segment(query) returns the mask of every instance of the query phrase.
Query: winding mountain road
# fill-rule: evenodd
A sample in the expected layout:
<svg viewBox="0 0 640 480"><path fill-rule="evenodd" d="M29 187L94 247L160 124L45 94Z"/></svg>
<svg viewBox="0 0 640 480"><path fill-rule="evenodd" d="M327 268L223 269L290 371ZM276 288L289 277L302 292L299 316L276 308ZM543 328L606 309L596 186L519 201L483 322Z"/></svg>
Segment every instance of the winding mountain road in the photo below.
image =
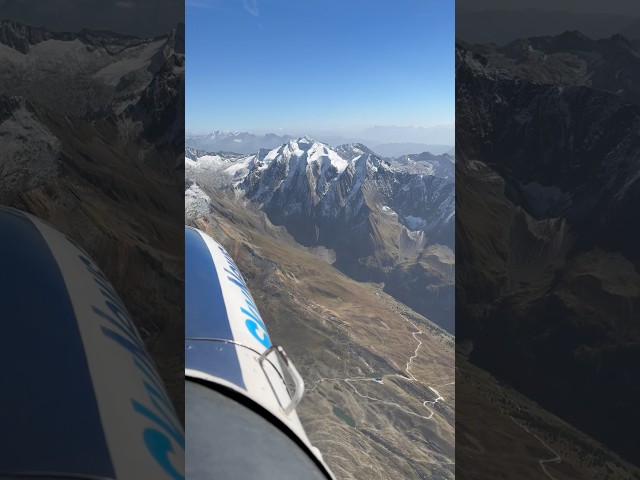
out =
<svg viewBox="0 0 640 480"><path fill-rule="evenodd" d="M427 420L431 420L434 415L434 411L426 405L430 404L433 407L444 399L438 391L433 387L425 384L416 378L410 370L412 362L416 359L423 342L417 337L424 333L418 326L399 312L397 313L417 330L410 333L418 344L413 354L406 363L405 369L406 375L398 374L383 374L380 379L364 377L336 378L331 378L323 377L318 380L309 391L309 393L313 392L321 382L345 382L352 388L357 395L370 401L384 404L395 407L408 414L414 416ZM377 398L362 394L353 383L360 382L375 382L384 385L384 378L394 378L422 384L434 393L436 398L433 400L426 400L421 403L429 413L428 415L422 415L407 409L395 402L390 402ZM444 386L453 384L456 382L450 382L439 386ZM366 366L371 369L366 361L362 359Z"/></svg>

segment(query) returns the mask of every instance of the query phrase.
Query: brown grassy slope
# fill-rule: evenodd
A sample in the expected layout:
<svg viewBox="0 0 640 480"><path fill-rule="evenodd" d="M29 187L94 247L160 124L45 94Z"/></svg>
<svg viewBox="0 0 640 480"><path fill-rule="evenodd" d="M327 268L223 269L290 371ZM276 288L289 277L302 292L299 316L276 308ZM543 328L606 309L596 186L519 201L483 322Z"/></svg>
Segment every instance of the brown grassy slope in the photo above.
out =
<svg viewBox="0 0 640 480"><path fill-rule="evenodd" d="M210 191L215 209L211 215L196 221L196 225L223 243L234 258L246 278L274 342L283 345L305 379L307 392L298 412L311 440L321 451L337 477L342 479L453 478L454 446L454 390L453 339L449 334L381 291L380 286L356 282L342 274L320 257L295 244L282 228L274 227L258 211L236 199Z"/></svg>

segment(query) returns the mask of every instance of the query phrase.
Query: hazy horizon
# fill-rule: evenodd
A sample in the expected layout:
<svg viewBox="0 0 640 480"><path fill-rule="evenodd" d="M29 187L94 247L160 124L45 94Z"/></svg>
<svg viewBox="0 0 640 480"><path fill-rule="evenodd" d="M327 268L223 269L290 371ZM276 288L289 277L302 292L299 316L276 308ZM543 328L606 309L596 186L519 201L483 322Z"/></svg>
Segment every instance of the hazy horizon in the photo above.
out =
<svg viewBox="0 0 640 480"><path fill-rule="evenodd" d="M346 140L354 139L378 143L414 143L447 145L454 146L455 142L455 124L446 124L427 127L405 126L391 126L375 125L363 130L323 130L319 129L305 130L294 130L288 131L283 129L267 130L260 130L217 128L206 130L185 131L185 136L203 136L208 135L215 131L230 133L236 132L241 133L247 133L259 136L270 134L281 136L287 135L296 138L306 136L322 141L322 138L342 138Z"/></svg>

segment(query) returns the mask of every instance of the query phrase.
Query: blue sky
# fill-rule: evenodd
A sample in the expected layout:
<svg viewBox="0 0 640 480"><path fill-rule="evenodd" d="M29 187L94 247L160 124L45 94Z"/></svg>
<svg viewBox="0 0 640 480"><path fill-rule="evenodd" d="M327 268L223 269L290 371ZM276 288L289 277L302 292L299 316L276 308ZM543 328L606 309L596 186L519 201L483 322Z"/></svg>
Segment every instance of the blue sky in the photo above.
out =
<svg viewBox="0 0 640 480"><path fill-rule="evenodd" d="M202 133L214 130L235 130L259 133L273 132L294 134L321 131L337 134L351 134L376 125L416 126L428 127L454 123L454 0L186 0L186 129L188 133Z"/></svg>

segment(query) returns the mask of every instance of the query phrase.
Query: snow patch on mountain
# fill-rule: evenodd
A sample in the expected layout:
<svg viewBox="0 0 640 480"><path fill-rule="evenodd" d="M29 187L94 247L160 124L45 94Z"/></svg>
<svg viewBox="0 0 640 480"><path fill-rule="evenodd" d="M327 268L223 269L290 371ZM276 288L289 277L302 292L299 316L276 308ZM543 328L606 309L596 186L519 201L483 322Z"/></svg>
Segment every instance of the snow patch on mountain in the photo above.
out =
<svg viewBox="0 0 640 480"><path fill-rule="evenodd" d="M213 187L231 187L236 185L244 179L253 165L256 159L256 155L241 155L230 153L210 153L188 148L185 151L185 174L187 178L197 179Z"/></svg>
<svg viewBox="0 0 640 480"><path fill-rule="evenodd" d="M144 44L124 51L121 56L117 61L106 66L95 73L94 78L99 79L108 85L116 86L126 76L131 76L133 72L148 70L154 56L162 47L165 42L164 40L159 40L145 45Z"/></svg>
<svg viewBox="0 0 640 480"><path fill-rule="evenodd" d="M200 187L195 181L190 181L188 180L185 185L186 186L185 193L185 221L191 221L210 213L211 209L211 199Z"/></svg>
<svg viewBox="0 0 640 480"><path fill-rule="evenodd" d="M570 207L572 203L570 194L563 192L558 186L544 186L537 182L533 181L525 184L521 184L523 199L526 203L532 213L537 216L559 216L562 211Z"/></svg>
<svg viewBox="0 0 640 480"><path fill-rule="evenodd" d="M403 217L406 223L406 225L410 230L415 231L420 230L425 228L427 224L426 220L422 218L413 216L412 215L408 215Z"/></svg>

